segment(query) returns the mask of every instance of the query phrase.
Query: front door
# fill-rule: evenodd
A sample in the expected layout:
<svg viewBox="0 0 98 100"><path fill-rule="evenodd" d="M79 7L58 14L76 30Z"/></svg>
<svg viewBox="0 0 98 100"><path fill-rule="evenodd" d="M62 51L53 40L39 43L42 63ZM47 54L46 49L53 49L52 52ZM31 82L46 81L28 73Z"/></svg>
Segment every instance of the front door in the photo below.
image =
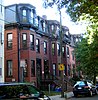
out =
<svg viewBox="0 0 98 100"><path fill-rule="evenodd" d="M49 69L48 60L44 60L44 78L47 79L49 78Z"/></svg>
<svg viewBox="0 0 98 100"><path fill-rule="evenodd" d="M41 63L41 59L37 58L36 61L36 72L37 82L37 86L40 88L42 77L42 68Z"/></svg>

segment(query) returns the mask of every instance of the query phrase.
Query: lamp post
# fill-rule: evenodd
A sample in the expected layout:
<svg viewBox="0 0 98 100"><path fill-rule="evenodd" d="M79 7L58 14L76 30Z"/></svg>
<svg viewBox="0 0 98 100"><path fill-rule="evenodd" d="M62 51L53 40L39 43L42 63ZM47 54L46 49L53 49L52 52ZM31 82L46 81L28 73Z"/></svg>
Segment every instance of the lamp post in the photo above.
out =
<svg viewBox="0 0 98 100"><path fill-rule="evenodd" d="M61 14L61 10L62 9L58 8L60 16L60 58L61 56L60 61L60 65L61 77L61 97L64 97L64 66L62 60L62 55L63 57L62 52L62 42L63 38L62 27L62 21Z"/></svg>

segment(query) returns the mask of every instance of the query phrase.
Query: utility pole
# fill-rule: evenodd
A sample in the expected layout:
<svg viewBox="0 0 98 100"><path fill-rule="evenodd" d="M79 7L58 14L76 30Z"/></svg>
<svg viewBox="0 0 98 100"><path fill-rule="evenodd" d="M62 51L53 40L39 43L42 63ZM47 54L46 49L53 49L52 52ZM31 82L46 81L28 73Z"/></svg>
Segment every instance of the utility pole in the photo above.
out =
<svg viewBox="0 0 98 100"><path fill-rule="evenodd" d="M18 82L20 82L20 30L19 32L20 29L18 24L17 38L18 48Z"/></svg>
<svg viewBox="0 0 98 100"><path fill-rule="evenodd" d="M64 97L64 66L62 60L62 55L63 57L62 52L62 42L63 38L62 27L62 20L61 16L62 18L61 13L61 9L59 7L60 20L60 58L61 56L60 61L60 65L61 71L60 69L61 73L61 97Z"/></svg>

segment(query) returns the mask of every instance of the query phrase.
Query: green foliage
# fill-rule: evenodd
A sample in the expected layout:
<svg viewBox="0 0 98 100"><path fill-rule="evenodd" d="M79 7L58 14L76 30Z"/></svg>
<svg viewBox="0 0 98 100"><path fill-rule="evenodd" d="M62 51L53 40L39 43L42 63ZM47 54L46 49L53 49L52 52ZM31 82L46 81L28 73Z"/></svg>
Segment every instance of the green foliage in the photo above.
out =
<svg viewBox="0 0 98 100"><path fill-rule="evenodd" d="M57 5L58 9L66 8L67 13L68 13L73 21L77 21L80 17L81 16L84 14L89 14L89 15L94 17L94 19L98 19L98 0L43 0L44 2L44 7L48 8L46 7L50 6L51 8L53 5Z"/></svg>
<svg viewBox="0 0 98 100"><path fill-rule="evenodd" d="M84 20L88 23L87 32L86 34L87 38L83 39L79 44L78 43L75 50L76 56L76 60L78 68L78 70L82 70L86 76L87 75L92 76L94 81L95 81L96 74L97 76L98 74L98 34L97 36L98 32L98 0L43 0L44 2L44 6L46 7L50 6L51 7L54 5L56 5L59 11L60 10L65 8L65 12L66 10L67 12L72 20L72 21L76 22L77 21Z"/></svg>
<svg viewBox="0 0 98 100"><path fill-rule="evenodd" d="M76 62L78 70L82 70L85 75L92 76L94 82L95 82L95 78L97 74L98 76L98 35L97 34L93 34L93 40L91 44L88 44L88 38L83 39L80 43L78 43L75 49L76 58Z"/></svg>

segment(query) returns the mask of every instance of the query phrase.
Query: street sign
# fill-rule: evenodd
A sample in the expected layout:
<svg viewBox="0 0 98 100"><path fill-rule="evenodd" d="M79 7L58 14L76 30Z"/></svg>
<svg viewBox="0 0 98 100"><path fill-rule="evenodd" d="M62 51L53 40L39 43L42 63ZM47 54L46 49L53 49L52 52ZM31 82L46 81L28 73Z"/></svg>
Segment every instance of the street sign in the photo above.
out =
<svg viewBox="0 0 98 100"><path fill-rule="evenodd" d="M59 64L59 70L62 71L64 70L64 64Z"/></svg>

